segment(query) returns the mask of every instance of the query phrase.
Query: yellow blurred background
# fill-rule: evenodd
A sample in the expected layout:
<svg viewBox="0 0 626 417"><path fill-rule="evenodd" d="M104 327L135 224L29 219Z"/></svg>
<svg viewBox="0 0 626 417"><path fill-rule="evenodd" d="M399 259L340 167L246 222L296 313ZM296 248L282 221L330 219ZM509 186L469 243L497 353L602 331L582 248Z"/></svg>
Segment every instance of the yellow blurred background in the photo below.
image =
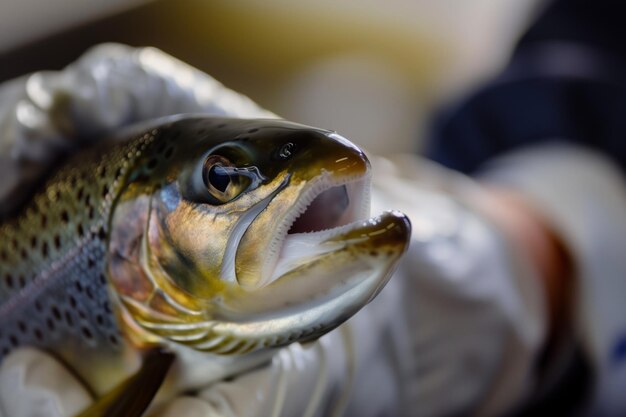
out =
<svg viewBox="0 0 626 417"><path fill-rule="evenodd" d="M416 150L428 119L438 105L468 90L501 67L518 35L540 4L538 0L476 0L465 2L454 0L364 0L359 1L215 0L110 1L104 2L77 0L4 0L0 13L0 81L37 70L62 68L95 43L114 41L139 46L155 46L207 72L228 86L250 96L262 105L286 118L299 122L334 129L372 151L382 154Z"/></svg>

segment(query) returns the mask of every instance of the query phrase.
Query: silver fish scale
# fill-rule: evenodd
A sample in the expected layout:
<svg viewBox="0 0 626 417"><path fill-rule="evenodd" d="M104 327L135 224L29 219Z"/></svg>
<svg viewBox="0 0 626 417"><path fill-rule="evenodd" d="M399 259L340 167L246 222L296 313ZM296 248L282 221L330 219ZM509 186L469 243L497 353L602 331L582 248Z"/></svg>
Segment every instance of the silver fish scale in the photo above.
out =
<svg viewBox="0 0 626 417"><path fill-rule="evenodd" d="M120 342L119 332L112 316L105 278L103 274L105 246L103 241L95 239L92 242L82 247L76 255L71 257L63 268L58 271L59 278L50 277L52 284L33 297L31 302L17 308L6 315L7 320L0 331L0 351L3 356L20 345L51 347L61 346L71 340L93 346L117 348Z"/></svg>
<svg viewBox="0 0 626 417"><path fill-rule="evenodd" d="M155 130L126 144L80 153L61 169L15 220L0 226L0 359L17 347L24 345L45 347L55 350L71 345L79 345L77 351L85 347L116 350L120 347L121 335L112 312L108 285L105 273L108 230L108 221L115 197L119 194L125 174L149 144L155 139Z"/></svg>

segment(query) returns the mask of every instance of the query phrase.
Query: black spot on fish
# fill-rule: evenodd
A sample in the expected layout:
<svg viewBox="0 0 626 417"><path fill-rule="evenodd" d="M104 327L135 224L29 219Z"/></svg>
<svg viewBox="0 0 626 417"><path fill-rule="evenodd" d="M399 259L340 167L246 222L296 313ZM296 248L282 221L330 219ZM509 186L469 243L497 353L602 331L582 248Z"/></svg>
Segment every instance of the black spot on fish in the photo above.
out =
<svg viewBox="0 0 626 417"><path fill-rule="evenodd" d="M95 266L95 262L92 258L88 258L87 262L87 266L90 270L91 269Z"/></svg>
<svg viewBox="0 0 626 417"><path fill-rule="evenodd" d="M40 342L44 341L43 340L43 334L39 328L35 328L33 331L35 338Z"/></svg>
<svg viewBox="0 0 626 417"><path fill-rule="evenodd" d="M59 235L57 234L55 234L54 237L54 245L57 250L59 250L61 247L61 239Z"/></svg>
<svg viewBox="0 0 626 417"><path fill-rule="evenodd" d="M84 192L84 186L83 188L82 186L78 188L77 194L77 198L78 200L82 200Z"/></svg>
<svg viewBox="0 0 626 417"><path fill-rule="evenodd" d="M49 331L54 331L56 326L55 327L54 321L50 318L49 317L46 321L46 325Z"/></svg>
<svg viewBox="0 0 626 417"><path fill-rule="evenodd" d="M81 327L81 330L82 334L86 339L91 340L93 337L93 335L91 331L86 327Z"/></svg>
<svg viewBox="0 0 626 417"><path fill-rule="evenodd" d="M78 223L77 226L77 232L79 237L82 237L84 234L84 229L82 223Z"/></svg>
<svg viewBox="0 0 626 417"><path fill-rule="evenodd" d="M153 170L157 166L158 162L159 161L155 158L151 158L148 163L147 166L149 170Z"/></svg>
<svg viewBox="0 0 626 417"><path fill-rule="evenodd" d="M77 302L74 296L70 295L68 299L69 303L72 308L76 308L77 304Z"/></svg>
<svg viewBox="0 0 626 417"><path fill-rule="evenodd" d="M11 289L14 287L14 283L13 276L9 273L7 273L5 277L5 282L8 288Z"/></svg>
<svg viewBox="0 0 626 417"><path fill-rule="evenodd" d="M70 311L66 311L65 314L65 320L67 324L69 327L73 327L74 323L73 317Z"/></svg>
<svg viewBox="0 0 626 417"><path fill-rule="evenodd" d="M174 148L172 147L168 147L164 154L164 157L167 159L171 158L174 152Z"/></svg>
<svg viewBox="0 0 626 417"><path fill-rule="evenodd" d="M27 329L26 323L20 320L20 321L17 322L20 332L25 333L26 333Z"/></svg>
<svg viewBox="0 0 626 417"><path fill-rule="evenodd" d="M26 282L25 278L23 274L20 274L18 277L18 281L20 288L24 288L26 286Z"/></svg>
<svg viewBox="0 0 626 417"><path fill-rule="evenodd" d="M65 223L68 223L69 221L69 215L67 211L68 210L63 210L60 215L61 220Z"/></svg>
<svg viewBox="0 0 626 417"><path fill-rule="evenodd" d="M49 246L47 241L44 241L42 245L41 250L43 257L47 257L49 253Z"/></svg>
<svg viewBox="0 0 626 417"><path fill-rule="evenodd" d="M51 311L53 316L57 321L61 319L61 314L59 310L56 306L52 306Z"/></svg>
<svg viewBox="0 0 626 417"><path fill-rule="evenodd" d="M98 238L101 240L105 240L106 238L106 232L104 228L104 226L100 226L99 230L98 231Z"/></svg>
<svg viewBox="0 0 626 417"><path fill-rule="evenodd" d="M105 184L102 189L102 196L103 198L106 197L109 191L109 189L108 185Z"/></svg>
<svg viewBox="0 0 626 417"><path fill-rule="evenodd" d="M41 226L42 228L46 228L47 226L47 218L46 214L42 214L41 219Z"/></svg>
<svg viewBox="0 0 626 417"><path fill-rule="evenodd" d="M109 337L109 341L112 345L116 347L119 346L119 341L116 335L111 334Z"/></svg>
<svg viewBox="0 0 626 417"><path fill-rule="evenodd" d="M36 248L37 244L37 238L36 236L32 236L30 240L30 244L32 249Z"/></svg>
<svg viewBox="0 0 626 417"><path fill-rule="evenodd" d="M10 335L9 339L13 347L17 347L18 345L18 340L16 336L14 335Z"/></svg>

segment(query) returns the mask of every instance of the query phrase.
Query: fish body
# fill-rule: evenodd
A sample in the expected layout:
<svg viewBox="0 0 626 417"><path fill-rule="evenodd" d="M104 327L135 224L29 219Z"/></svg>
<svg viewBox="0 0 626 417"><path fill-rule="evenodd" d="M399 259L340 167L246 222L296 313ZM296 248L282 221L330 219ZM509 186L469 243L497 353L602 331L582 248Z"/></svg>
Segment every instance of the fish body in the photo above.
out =
<svg viewBox="0 0 626 417"><path fill-rule="evenodd" d="M408 243L410 224L404 215L393 211L369 220L367 198L369 163L363 153L348 141L332 132L277 120L248 120L188 116L165 119L134 133L104 141L72 156L56 171L21 211L0 226L0 354L4 356L21 345L44 348L68 364L100 396L140 366L145 351L156 346L164 347L183 357L209 356L219 363L224 356L250 357L274 347L317 338L346 320L378 293L388 279Z"/></svg>

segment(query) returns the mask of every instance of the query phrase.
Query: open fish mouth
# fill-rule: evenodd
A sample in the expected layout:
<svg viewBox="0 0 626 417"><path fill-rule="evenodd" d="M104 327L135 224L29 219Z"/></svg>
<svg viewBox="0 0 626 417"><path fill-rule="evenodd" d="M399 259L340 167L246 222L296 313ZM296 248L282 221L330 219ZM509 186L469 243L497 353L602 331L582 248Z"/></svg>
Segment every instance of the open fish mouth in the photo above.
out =
<svg viewBox="0 0 626 417"><path fill-rule="evenodd" d="M304 264L314 258L339 249L345 244L340 241L330 242L334 238L363 226L369 217L369 207L370 199L369 190L370 178L369 174L359 178L352 178L341 182L333 181L331 176L323 173L303 194L298 203L294 206L277 232L272 247L280 247L280 251L271 251L277 253L276 259L268 258L268 262L274 262L273 273L261 285L266 285Z"/></svg>

